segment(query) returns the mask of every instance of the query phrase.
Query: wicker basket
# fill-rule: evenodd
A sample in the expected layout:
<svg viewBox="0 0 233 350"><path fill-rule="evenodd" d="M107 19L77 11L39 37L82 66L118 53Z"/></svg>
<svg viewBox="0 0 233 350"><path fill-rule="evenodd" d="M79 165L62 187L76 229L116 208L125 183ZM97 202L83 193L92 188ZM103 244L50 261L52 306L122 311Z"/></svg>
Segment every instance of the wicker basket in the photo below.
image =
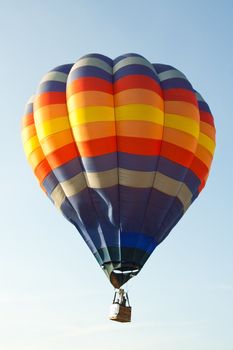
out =
<svg viewBox="0 0 233 350"><path fill-rule="evenodd" d="M123 322L130 322L131 320L131 307L129 306L124 306L117 303L113 303L110 308L110 310L109 319L114 321Z"/></svg>

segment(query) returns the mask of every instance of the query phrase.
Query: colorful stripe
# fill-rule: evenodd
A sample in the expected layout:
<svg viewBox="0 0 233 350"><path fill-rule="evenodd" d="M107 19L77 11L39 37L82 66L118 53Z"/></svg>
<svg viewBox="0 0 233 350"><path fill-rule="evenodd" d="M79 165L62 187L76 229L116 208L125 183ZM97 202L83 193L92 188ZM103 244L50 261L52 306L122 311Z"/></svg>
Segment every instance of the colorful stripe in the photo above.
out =
<svg viewBox="0 0 233 350"><path fill-rule="evenodd" d="M115 266L120 269L126 266L136 266L140 269L154 249L169 233L204 187L208 176L215 148L215 130L213 117L207 104L199 93L195 91L184 74L170 65L152 64L139 54L128 54L120 56L114 60L99 54L91 54L81 58L74 64L57 67L51 71L42 79L35 96L28 102L22 122L22 138L26 156L43 190L70 222L74 224L90 248L100 265L105 265L107 273Z"/></svg>

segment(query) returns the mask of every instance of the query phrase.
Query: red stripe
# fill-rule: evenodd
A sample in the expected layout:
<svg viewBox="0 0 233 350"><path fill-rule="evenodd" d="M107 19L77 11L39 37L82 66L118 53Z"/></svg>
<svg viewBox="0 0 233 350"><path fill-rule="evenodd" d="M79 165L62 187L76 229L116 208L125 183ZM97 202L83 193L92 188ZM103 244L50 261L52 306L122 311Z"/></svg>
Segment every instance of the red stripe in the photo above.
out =
<svg viewBox="0 0 233 350"><path fill-rule="evenodd" d="M214 126L214 120L212 115L210 114L212 113L200 111L200 120L209 124L213 126L214 128L215 124Z"/></svg>
<svg viewBox="0 0 233 350"><path fill-rule="evenodd" d="M116 152L116 138L117 137L113 136L111 137L101 138L82 142L78 142L78 148L81 156L84 157L90 157L99 156L105 154Z"/></svg>
<svg viewBox="0 0 233 350"><path fill-rule="evenodd" d="M172 161L182 165L183 166L187 168L189 168L189 166L193 158L193 153L189 151L177 146L167 142L163 141L162 148L161 146L161 151L160 155Z"/></svg>
<svg viewBox="0 0 233 350"><path fill-rule="evenodd" d="M178 89L173 89L163 90L163 94L165 102L166 101L183 101L191 103L198 107L198 105L195 94L191 91L184 89L176 88Z"/></svg>
<svg viewBox="0 0 233 350"><path fill-rule="evenodd" d="M29 113L31 114L24 115L22 119L22 128L24 128L30 125L34 124L34 115L33 113Z"/></svg>
<svg viewBox="0 0 233 350"><path fill-rule="evenodd" d="M190 168L197 176L202 182L204 180L207 175L209 171L208 167L201 161L198 158L194 157L194 158L190 167Z"/></svg>
<svg viewBox="0 0 233 350"><path fill-rule="evenodd" d="M129 76L123 77L118 80L114 83L114 92L115 94L120 92L124 90L136 88L147 89L154 91L162 97L162 91L160 86L156 81L149 77L141 75L131 75Z"/></svg>
<svg viewBox="0 0 233 350"><path fill-rule="evenodd" d="M206 182L206 180L203 180L201 184L200 184L198 188L198 192L200 193L205 186Z"/></svg>
<svg viewBox="0 0 233 350"><path fill-rule="evenodd" d="M50 165L48 163L47 159L44 159L43 161L39 163L39 165L35 168L34 172L40 183L42 183L48 174L52 171Z"/></svg>
<svg viewBox="0 0 233 350"><path fill-rule="evenodd" d="M68 92L69 96L76 93L83 91L100 91L105 92L111 94L113 94L113 89L112 84L103 79L91 77L84 77L73 81L72 83L68 85Z"/></svg>
<svg viewBox="0 0 233 350"><path fill-rule="evenodd" d="M47 92L39 95L38 94L35 100L34 105L35 110L39 108L47 105L58 104L66 104L66 92Z"/></svg>
<svg viewBox="0 0 233 350"><path fill-rule="evenodd" d="M161 146L161 140L156 140L143 138L129 137L119 136L118 135L117 140L118 151L128 153L142 155L159 155Z"/></svg>
<svg viewBox="0 0 233 350"><path fill-rule="evenodd" d="M182 148L169 143L163 141L160 156L164 157L183 166L192 170L198 178L202 181L208 173L209 171L205 164L195 157L193 153L186 150Z"/></svg>
<svg viewBox="0 0 233 350"><path fill-rule="evenodd" d="M79 156L76 145L73 141L72 143L69 144L64 146L57 150L49 154L46 158L48 162L52 169L54 169L62 165L75 158Z"/></svg>

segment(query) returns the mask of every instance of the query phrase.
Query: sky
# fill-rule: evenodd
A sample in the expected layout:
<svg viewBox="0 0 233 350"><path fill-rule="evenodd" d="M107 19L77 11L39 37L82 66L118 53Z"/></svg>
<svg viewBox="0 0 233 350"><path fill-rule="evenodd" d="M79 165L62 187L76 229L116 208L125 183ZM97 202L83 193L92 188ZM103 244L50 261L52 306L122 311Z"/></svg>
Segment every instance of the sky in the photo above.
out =
<svg viewBox="0 0 233 350"><path fill-rule="evenodd" d="M232 43L233 27L233 1L147 0L110 0L22 1L0 0L0 68L1 86L0 109L1 130L0 145L1 154L0 249L0 348L4 350L102 350L123 348L168 350L172 349L187 350L232 350L233 344L233 243L232 224L233 208L232 204L233 192L232 186L233 172L232 158L233 142L233 47ZM131 324L121 324L109 321L107 317L113 294L113 289L73 226L65 220L41 191L24 156L20 135L20 123L26 101L35 91L40 80L46 72L60 64L74 62L84 54L98 52L113 58L128 52L138 52L152 62L170 64L183 71L195 87L207 101L215 118L217 133L217 146L209 180L204 190L169 236L155 251L138 276L127 285L133 310Z"/></svg>

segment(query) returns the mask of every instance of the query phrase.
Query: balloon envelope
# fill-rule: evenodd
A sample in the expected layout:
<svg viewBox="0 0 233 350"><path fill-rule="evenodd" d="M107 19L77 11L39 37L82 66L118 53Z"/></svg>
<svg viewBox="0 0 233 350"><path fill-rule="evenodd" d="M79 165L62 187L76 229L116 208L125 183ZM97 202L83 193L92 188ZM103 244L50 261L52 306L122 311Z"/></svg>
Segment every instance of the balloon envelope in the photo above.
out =
<svg viewBox="0 0 233 350"><path fill-rule="evenodd" d="M43 190L55 205L72 224L74 224L114 286L118 288L140 270L157 245L163 241L204 187L207 179L215 147L215 129L212 115L207 104L182 73L173 67L162 64L152 64L143 57L136 54L122 55L114 60L99 54L90 54L81 58L74 64L63 65L55 68L44 76L35 95L28 102L23 120L22 135L25 153Z"/></svg>

